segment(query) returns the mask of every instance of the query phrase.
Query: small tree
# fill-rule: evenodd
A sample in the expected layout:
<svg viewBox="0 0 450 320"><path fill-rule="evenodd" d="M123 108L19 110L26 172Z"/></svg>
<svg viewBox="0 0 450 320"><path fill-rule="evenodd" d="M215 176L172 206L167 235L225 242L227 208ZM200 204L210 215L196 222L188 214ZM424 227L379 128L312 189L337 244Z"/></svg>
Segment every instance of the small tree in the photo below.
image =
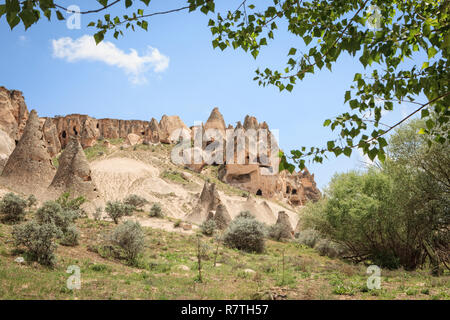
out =
<svg viewBox="0 0 450 320"><path fill-rule="evenodd" d="M126 260L130 263L135 263L140 253L143 252L145 245L145 236L141 226L138 222L126 221L114 229L114 230L110 237L110 241L113 245L117 246L121 249Z"/></svg>
<svg viewBox="0 0 450 320"><path fill-rule="evenodd" d="M263 224L259 222L251 215L245 212L243 212L233 220L224 235L224 244L229 247L249 252L253 252L260 253L264 251L265 245L266 228Z"/></svg>
<svg viewBox="0 0 450 320"><path fill-rule="evenodd" d="M0 202L0 212L3 216L2 221L15 223L23 220L26 214L25 210L27 206L27 201L16 195L12 193L7 193Z"/></svg>
<svg viewBox="0 0 450 320"><path fill-rule="evenodd" d="M54 252L57 246L55 239L61 236L61 232L58 227L51 223L40 224L34 221L14 227L12 235L16 246L24 246L28 249L28 253L31 260L34 260L41 264L51 266L55 265L56 259Z"/></svg>
<svg viewBox="0 0 450 320"><path fill-rule="evenodd" d="M160 218L164 217L161 206L157 203L155 203L152 207L150 211L150 217L155 217Z"/></svg>
<svg viewBox="0 0 450 320"><path fill-rule="evenodd" d="M116 201L114 202L108 201L106 205L106 206L105 210L111 219L113 219L114 223L117 225L121 217L127 216L131 216L133 212L135 209L135 207L130 205L121 203L120 201Z"/></svg>
<svg viewBox="0 0 450 320"><path fill-rule="evenodd" d="M137 195L133 194L134 195L130 195L124 200L124 204L131 205L129 206L133 206L137 209L142 209L143 206L149 203L146 199Z"/></svg>

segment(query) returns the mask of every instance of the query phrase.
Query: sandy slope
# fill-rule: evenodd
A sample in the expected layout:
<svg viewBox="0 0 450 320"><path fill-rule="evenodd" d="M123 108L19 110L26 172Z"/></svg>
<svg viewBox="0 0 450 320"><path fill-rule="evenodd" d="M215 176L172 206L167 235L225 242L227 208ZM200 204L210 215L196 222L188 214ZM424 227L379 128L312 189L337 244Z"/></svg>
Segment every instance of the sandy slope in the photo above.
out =
<svg viewBox="0 0 450 320"><path fill-rule="evenodd" d="M168 216L182 220L192 210L196 203L203 184L203 180L192 177L192 182L195 186L188 189L183 185L165 180L159 177L160 169L152 165L152 158L148 158L147 163L135 159L119 157L114 157L91 162L92 177L103 197L104 202L111 200L120 200L131 194L136 194L142 196L152 203L156 202L160 203L164 211ZM271 201L253 197L249 199L238 196L231 196L219 191L222 200L233 218L243 211L250 211L260 221L270 225L275 223L280 210L288 213L293 227L297 224L298 216L296 212L290 211ZM153 218L146 221L140 221L144 225L152 224L156 227L167 230L168 226L162 225L160 220L157 224Z"/></svg>

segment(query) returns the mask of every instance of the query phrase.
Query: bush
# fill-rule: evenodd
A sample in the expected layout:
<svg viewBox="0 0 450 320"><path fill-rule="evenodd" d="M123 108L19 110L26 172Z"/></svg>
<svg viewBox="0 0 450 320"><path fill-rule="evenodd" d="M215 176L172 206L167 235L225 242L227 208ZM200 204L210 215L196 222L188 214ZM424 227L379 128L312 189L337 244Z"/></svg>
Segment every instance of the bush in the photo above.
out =
<svg viewBox="0 0 450 320"><path fill-rule="evenodd" d="M103 212L103 208L99 207L96 207L95 212L93 214L94 220L99 221L101 219Z"/></svg>
<svg viewBox="0 0 450 320"><path fill-rule="evenodd" d="M161 206L158 204L154 204L151 209L150 212L149 216L152 217L163 218L164 216Z"/></svg>
<svg viewBox="0 0 450 320"><path fill-rule="evenodd" d="M69 210L77 212L79 216L84 216L85 214L84 210L80 208L86 201L85 197L81 196L80 197L72 198L69 192L65 192L55 201L65 210Z"/></svg>
<svg viewBox="0 0 450 320"><path fill-rule="evenodd" d="M305 245L311 248L314 248L319 241L321 240L320 235L316 230L312 229L307 229L302 231L296 235L297 239L297 242L300 244Z"/></svg>
<svg viewBox="0 0 450 320"><path fill-rule="evenodd" d="M144 233L139 223L130 221L127 221L116 227L110 237L111 244L117 246L121 249L126 260L130 263L135 263L139 255L144 249L145 240Z"/></svg>
<svg viewBox="0 0 450 320"><path fill-rule="evenodd" d="M124 200L124 204L131 205L129 206L134 206L135 208L140 209L145 205L149 203L145 198L144 198L134 194L129 196Z"/></svg>
<svg viewBox="0 0 450 320"><path fill-rule="evenodd" d="M80 234L76 226L72 225L67 228L68 229L64 233L60 242L62 245L69 246L74 246L78 245L79 241Z"/></svg>
<svg viewBox="0 0 450 320"><path fill-rule="evenodd" d="M28 250L29 258L43 265L53 266L56 262L56 258L54 254L57 246L55 239L61 236L61 231L52 223L40 224L34 221L14 227L12 235L16 246L25 246Z"/></svg>
<svg viewBox="0 0 450 320"><path fill-rule="evenodd" d="M120 218L124 216L131 216L133 212L135 209L135 207L127 204L124 204L118 201L112 202L108 201L106 205L106 206L105 210L111 219L115 222L113 223L118 224Z"/></svg>
<svg viewBox="0 0 450 320"><path fill-rule="evenodd" d="M242 213L232 221L224 234L224 244L229 247L234 248L248 252L253 252L260 253L264 251L265 245L266 228L263 224L259 222L247 213Z"/></svg>
<svg viewBox="0 0 450 320"><path fill-rule="evenodd" d="M338 257L342 256L345 252L345 248L342 246L332 241L325 239L319 240L315 248L319 253L322 256L326 256L332 258Z"/></svg>
<svg viewBox="0 0 450 320"><path fill-rule="evenodd" d="M79 218L79 213L76 211L68 209L63 209L59 203L54 201L48 201L43 204L43 206L37 210L36 215L37 222L40 224L53 224L59 228L64 233L74 221Z"/></svg>
<svg viewBox="0 0 450 320"><path fill-rule="evenodd" d="M200 226L201 233L208 236L212 236L214 233L216 229L216 224L214 220L206 220L208 221L204 221Z"/></svg>
<svg viewBox="0 0 450 320"><path fill-rule="evenodd" d="M2 217L2 221L7 222L14 222L12 223L18 222L24 220L25 214L26 214L25 210L27 206L27 201L16 195L12 193L7 193L0 202L0 212L3 216Z"/></svg>
<svg viewBox="0 0 450 320"><path fill-rule="evenodd" d="M289 239L291 238L291 234L289 230L286 230L286 228L279 224L276 224L269 227L268 228L268 234L269 238L276 241L280 241L284 240Z"/></svg>
<svg viewBox="0 0 450 320"><path fill-rule="evenodd" d="M27 199L27 205L30 209L31 208L37 204L37 200L35 196L34 195L30 195Z"/></svg>

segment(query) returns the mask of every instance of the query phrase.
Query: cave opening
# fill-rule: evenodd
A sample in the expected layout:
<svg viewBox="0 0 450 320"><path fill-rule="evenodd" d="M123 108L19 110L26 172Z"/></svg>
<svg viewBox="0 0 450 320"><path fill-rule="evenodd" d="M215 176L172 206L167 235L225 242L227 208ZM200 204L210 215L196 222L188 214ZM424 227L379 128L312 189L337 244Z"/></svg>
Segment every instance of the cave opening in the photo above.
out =
<svg viewBox="0 0 450 320"><path fill-rule="evenodd" d="M78 130L77 132L76 127L73 127L74 134L77 135L78 135Z"/></svg>
<svg viewBox="0 0 450 320"><path fill-rule="evenodd" d="M66 131L63 131L62 133L62 137L64 140L67 136Z"/></svg>
<svg viewBox="0 0 450 320"><path fill-rule="evenodd" d="M262 195L262 190L260 189L258 189L256 193L257 196L262 196L263 194Z"/></svg>

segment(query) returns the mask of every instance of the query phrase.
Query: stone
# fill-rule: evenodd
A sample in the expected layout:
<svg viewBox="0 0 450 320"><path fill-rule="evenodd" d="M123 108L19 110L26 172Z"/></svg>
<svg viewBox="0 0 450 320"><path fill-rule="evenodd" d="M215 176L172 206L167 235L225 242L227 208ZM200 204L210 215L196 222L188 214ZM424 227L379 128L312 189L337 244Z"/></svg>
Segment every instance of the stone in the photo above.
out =
<svg viewBox="0 0 450 320"><path fill-rule="evenodd" d="M188 266L184 265L179 265L178 268L183 271L190 271L190 268Z"/></svg>
<svg viewBox="0 0 450 320"><path fill-rule="evenodd" d="M247 268L248 269L244 269L244 273L250 274L254 274L257 272L251 269Z"/></svg>
<svg viewBox="0 0 450 320"><path fill-rule="evenodd" d="M136 134L131 133L127 135L127 139L126 139L125 143L130 146L134 146L142 143L143 139L140 136Z"/></svg>
<svg viewBox="0 0 450 320"><path fill-rule="evenodd" d="M22 92L15 90L9 90L4 87L0 87L0 130L4 131L14 142L16 144L20 139L23 133L28 117L28 110Z"/></svg>
<svg viewBox="0 0 450 320"><path fill-rule="evenodd" d="M17 257L14 261L19 264L23 264L25 263L25 259L22 257Z"/></svg>
<svg viewBox="0 0 450 320"><path fill-rule="evenodd" d="M181 177L187 181L190 181L192 178L193 177L192 174L191 174L187 172L181 172Z"/></svg>
<svg viewBox="0 0 450 320"><path fill-rule="evenodd" d="M57 171L49 188L51 190L57 191L61 193L69 191L75 196L84 196L89 199L93 199L99 197L96 185L92 180L90 167L82 147L77 137L72 136L68 144L59 159L59 166Z"/></svg>
<svg viewBox="0 0 450 320"><path fill-rule="evenodd" d="M56 171L53 165L44 140L43 133L40 127L39 119L36 110L31 110L24 132L16 147L10 156L4 168L1 176L4 183L15 189L19 188L22 191L28 191L32 192L41 189L47 188L54 176Z"/></svg>
<svg viewBox="0 0 450 320"><path fill-rule="evenodd" d="M188 223L182 223L181 226L182 229L186 231L192 230L192 224Z"/></svg>

